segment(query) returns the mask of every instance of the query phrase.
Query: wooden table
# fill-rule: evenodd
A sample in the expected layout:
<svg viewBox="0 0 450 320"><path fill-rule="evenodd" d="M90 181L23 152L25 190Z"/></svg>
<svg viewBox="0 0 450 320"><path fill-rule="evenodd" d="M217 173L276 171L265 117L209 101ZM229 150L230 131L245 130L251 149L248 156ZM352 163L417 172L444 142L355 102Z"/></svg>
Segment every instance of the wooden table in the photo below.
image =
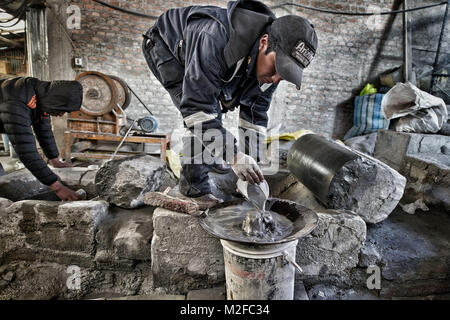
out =
<svg viewBox="0 0 450 320"><path fill-rule="evenodd" d="M113 154L83 152L71 153L71 145L74 139L104 141L116 141L118 146L123 137L124 136L107 133L97 133L81 131L65 131L65 158L67 162L73 157L79 158L102 159L109 159ZM166 163L166 153L168 148L170 148L170 134L157 134L153 133L151 134L129 135L123 142L136 143L141 143L160 144L160 159ZM114 157L120 158L128 156L119 153ZM126 152L129 154L139 154L144 152L137 152Z"/></svg>

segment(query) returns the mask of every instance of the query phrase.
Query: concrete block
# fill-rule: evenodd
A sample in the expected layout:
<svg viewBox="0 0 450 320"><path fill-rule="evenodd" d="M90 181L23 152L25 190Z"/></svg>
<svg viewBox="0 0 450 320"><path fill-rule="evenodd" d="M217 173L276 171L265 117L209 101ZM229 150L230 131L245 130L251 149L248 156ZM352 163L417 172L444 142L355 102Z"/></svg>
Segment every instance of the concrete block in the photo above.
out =
<svg viewBox="0 0 450 320"><path fill-rule="evenodd" d="M26 200L15 203L7 208L6 214L9 218L1 223L2 237L10 239L11 235L4 230L8 227L14 232L18 239L25 238L26 244L41 248L45 248L59 251L78 252L92 254L95 249L95 240L94 238L96 230L101 221L108 215L108 203L101 201L82 201L65 203L34 200Z"/></svg>
<svg viewBox="0 0 450 320"><path fill-rule="evenodd" d="M397 171L401 170L404 164L404 157L410 147L411 134L405 133L401 133L389 130L379 130L378 132L377 139L374 151L374 157L385 163L392 168Z"/></svg>
<svg viewBox="0 0 450 320"><path fill-rule="evenodd" d="M405 157L405 165L403 171L408 181L405 188L405 194L402 200L403 205L415 203L417 201L421 201L427 206L434 206L442 209L445 211L450 211L450 167L438 162L417 155L415 156L409 156Z"/></svg>
<svg viewBox="0 0 450 320"><path fill-rule="evenodd" d="M330 210L325 213L318 213L319 219L319 223L315 230L309 235L300 239L297 246L296 259L297 262L305 272L301 275L296 274L298 279L306 279L310 277L341 274L346 272L358 264L359 253L363 245L366 238L366 224L360 216L348 211L340 211Z"/></svg>
<svg viewBox="0 0 450 320"><path fill-rule="evenodd" d="M111 160L103 164L96 174L95 183L98 196L113 204L123 208L136 208L144 205L143 200L143 195L151 191L163 191L168 187L175 187L176 181L168 170L165 163L158 158L146 155L139 155L137 156L129 157L122 159Z"/></svg>
<svg viewBox="0 0 450 320"><path fill-rule="evenodd" d="M123 209L118 207L111 207L109 217L102 222L98 229L96 236L97 248L95 260L100 263L112 263L116 265L121 260L138 260L151 261L151 242L153 235L153 207L145 207L132 210Z"/></svg>
<svg viewBox="0 0 450 320"><path fill-rule="evenodd" d="M10 253L15 252L25 247L25 241L26 237L24 232L22 232L20 224L23 219L23 215L21 211L17 210L17 206L7 199L1 198L0 221L0 261L6 258Z"/></svg>
<svg viewBox="0 0 450 320"><path fill-rule="evenodd" d="M393 130L383 130L379 131L374 153L374 157L387 164L394 169L403 174L403 170L406 164L405 161L407 156L422 157L430 162L446 162L442 159L447 159L445 151L447 146L450 144L450 137L442 135L433 134L406 133L391 131ZM449 166L449 162L445 165Z"/></svg>
<svg viewBox="0 0 450 320"><path fill-rule="evenodd" d="M204 231L198 222L198 218L185 214L173 212L162 208L158 208L154 211L153 218L153 222L154 232L151 247L152 268L155 285L169 288L172 292L185 293L189 290L193 289L206 288L225 281L225 275L223 257L223 251L219 239L213 237Z"/></svg>
<svg viewBox="0 0 450 320"><path fill-rule="evenodd" d="M95 253L95 234L99 225L109 214L109 204L104 201L79 201L75 202L71 202L60 205L58 209L58 219L64 224L64 228L60 231L61 243L64 244L70 245L70 251L75 251L93 254ZM59 250L65 250L65 245L63 248L59 248Z"/></svg>

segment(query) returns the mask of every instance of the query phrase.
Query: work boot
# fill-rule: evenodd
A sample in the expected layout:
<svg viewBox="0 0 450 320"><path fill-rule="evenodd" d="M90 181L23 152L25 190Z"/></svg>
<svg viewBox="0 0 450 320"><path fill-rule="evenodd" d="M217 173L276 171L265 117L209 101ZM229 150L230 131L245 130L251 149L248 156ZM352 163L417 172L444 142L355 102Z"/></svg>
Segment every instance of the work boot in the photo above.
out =
<svg viewBox="0 0 450 320"><path fill-rule="evenodd" d="M231 171L231 166L225 163L222 164L214 163L211 169L212 170L217 173L220 174L225 174Z"/></svg>
<svg viewBox="0 0 450 320"><path fill-rule="evenodd" d="M214 196L213 194L209 193L202 196L196 198L192 198L190 199L194 201L200 206L198 207L202 210L205 210L214 206L218 204L223 203L223 200Z"/></svg>

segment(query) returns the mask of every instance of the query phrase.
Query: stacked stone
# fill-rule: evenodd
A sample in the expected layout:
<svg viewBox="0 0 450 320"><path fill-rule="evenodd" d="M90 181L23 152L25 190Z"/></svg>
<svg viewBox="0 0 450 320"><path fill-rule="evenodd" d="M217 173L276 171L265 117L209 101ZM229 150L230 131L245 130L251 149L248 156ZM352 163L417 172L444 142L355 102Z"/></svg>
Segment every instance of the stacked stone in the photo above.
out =
<svg viewBox="0 0 450 320"><path fill-rule="evenodd" d="M176 180L168 170L166 164L158 158L146 155L140 155L121 159L115 159L104 163L97 173L95 179L96 188L98 196L113 204L123 208L136 208L144 205L143 198L146 193L156 191L163 191L168 187L174 187L176 184Z"/></svg>

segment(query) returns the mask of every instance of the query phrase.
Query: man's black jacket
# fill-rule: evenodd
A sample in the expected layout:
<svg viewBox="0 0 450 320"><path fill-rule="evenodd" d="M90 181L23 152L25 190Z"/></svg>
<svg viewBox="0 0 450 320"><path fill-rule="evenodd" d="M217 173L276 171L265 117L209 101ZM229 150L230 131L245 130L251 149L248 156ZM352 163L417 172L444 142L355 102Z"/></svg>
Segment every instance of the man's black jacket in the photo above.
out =
<svg viewBox="0 0 450 320"><path fill-rule="evenodd" d="M261 127L267 127L267 113L276 84L264 92L261 91L254 73L254 66L256 59L258 41L267 27L273 22L275 16L268 7L258 1L246 0L228 2L227 9L211 6L194 6L169 10L159 17L155 24L162 38L173 55L184 68L182 74L174 74L170 66L170 61L163 61L157 67L165 77L163 85L169 88L172 84L183 81L180 110L186 126L192 130L194 125L201 123L203 131L210 129L219 129L222 133L225 142L227 133L221 123L219 97L221 95L228 101L236 99L235 95L238 90L240 95L235 106L239 105L251 110L246 114L255 115L254 119L243 119L248 123ZM230 145L225 143L223 153L224 158Z"/></svg>
<svg viewBox="0 0 450 320"><path fill-rule="evenodd" d="M82 101L82 87L80 83L75 81L57 81L49 82L30 77L19 77L0 81L0 133L6 133L21 161L25 166L39 181L46 185L50 185L59 179L50 169L38 153L32 129L45 155L49 159L55 158L59 155L52 131L49 113L54 112L72 112L80 109Z"/></svg>

